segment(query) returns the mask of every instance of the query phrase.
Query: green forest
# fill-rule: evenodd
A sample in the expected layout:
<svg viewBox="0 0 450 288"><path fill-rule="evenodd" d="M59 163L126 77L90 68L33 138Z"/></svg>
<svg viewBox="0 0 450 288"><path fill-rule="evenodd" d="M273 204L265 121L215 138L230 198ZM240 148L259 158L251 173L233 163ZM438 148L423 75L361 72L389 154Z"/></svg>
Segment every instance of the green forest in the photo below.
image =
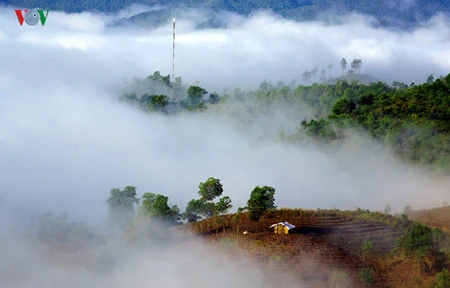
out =
<svg viewBox="0 0 450 288"><path fill-rule="evenodd" d="M394 82L390 85L380 82L365 85L356 80L330 79L321 83L314 83L310 85L287 85L281 82L274 85L266 81L262 82L257 90L243 91L237 87L230 93L210 93L200 86L185 86L179 77L172 83L169 76L162 76L158 71L144 79L135 79L120 97L120 100L149 113L161 113L167 115L182 113L201 113L207 111L218 113L230 106L234 117L243 123L252 121L259 115L266 114L280 107L288 106L292 109L300 111L307 107L313 112L313 117L296 123L297 129L294 133L279 131L279 139L300 145L305 138L320 143L336 143L347 138L349 130L365 135L393 150L398 157L405 161L446 175L450 175L450 74L435 79L431 74L425 83L419 85Z"/></svg>

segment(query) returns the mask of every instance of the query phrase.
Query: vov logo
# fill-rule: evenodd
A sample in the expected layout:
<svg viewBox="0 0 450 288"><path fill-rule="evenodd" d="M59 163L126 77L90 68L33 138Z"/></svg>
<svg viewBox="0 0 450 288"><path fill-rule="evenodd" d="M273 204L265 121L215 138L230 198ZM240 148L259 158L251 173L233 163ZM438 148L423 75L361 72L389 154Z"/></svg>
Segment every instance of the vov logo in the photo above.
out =
<svg viewBox="0 0 450 288"><path fill-rule="evenodd" d="M34 10L14 10L16 14L19 23L22 27L23 22L27 23L28 25L33 26L37 24L40 21L43 26L44 26L48 16L49 10L43 10L38 9Z"/></svg>

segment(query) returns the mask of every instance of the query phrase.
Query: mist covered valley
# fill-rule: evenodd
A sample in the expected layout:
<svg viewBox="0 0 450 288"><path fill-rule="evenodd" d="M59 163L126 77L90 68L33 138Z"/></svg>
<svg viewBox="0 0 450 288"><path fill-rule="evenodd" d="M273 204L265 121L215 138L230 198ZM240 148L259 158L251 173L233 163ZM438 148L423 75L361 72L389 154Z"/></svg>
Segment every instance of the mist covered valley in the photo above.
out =
<svg viewBox="0 0 450 288"><path fill-rule="evenodd" d="M334 24L319 21L293 21L266 10L246 16L227 13L222 16L228 27L197 29L199 11L177 22L176 77L172 79L172 18L151 29L130 25L112 26L125 13L133 13L133 6L116 14L50 12L45 26L19 26L12 11L15 7L0 7L0 42L3 58L0 68L0 205L1 218L0 229L0 287L140 287L154 285L173 287L226 287L278 287L270 272L255 262L255 255L242 252L242 247L227 253L226 240L214 241L184 234L173 222L181 222L191 200L199 197L199 184L214 176L223 186L223 192L232 202L221 211L222 217L247 206L250 194L256 186L274 187L276 208L328 209L385 211L387 205L392 208L391 214L403 214L406 205L418 209L442 206L449 198L449 106L448 17L439 14L411 31L399 31L373 27L370 16L355 13L347 15ZM123 227L111 222L111 206L107 202L115 191L121 195L135 186L134 214ZM170 225L142 212L143 202L157 196L170 219ZM288 276L285 285L309 286L308 282ZM210 218L215 212L197 211L200 218ZM352 64L352 59L362 59L362 66ZM321 267L312 255L312 267ZM264 238L261 245L278 241ZM334 261L324 271L331 274ZM349 279L345 287L359 284Z"/></svg>

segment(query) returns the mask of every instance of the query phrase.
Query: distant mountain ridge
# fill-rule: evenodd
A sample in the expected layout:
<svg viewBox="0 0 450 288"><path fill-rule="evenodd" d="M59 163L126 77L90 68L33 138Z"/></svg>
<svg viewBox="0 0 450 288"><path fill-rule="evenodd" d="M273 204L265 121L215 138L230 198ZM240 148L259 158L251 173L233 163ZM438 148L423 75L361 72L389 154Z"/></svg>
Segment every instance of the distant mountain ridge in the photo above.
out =
<svg viewBox="0 0 450 288"><path fill-rule="evenodd" d="M23 8L32 8L37 7L52 10L64 11L68 13L77 13L85 11L95 11L107 13L114 13L133 4L142 4L150 6L162 6L166 8L150 12L151 17L158 17L166 14L174 8L182 6L193 8L206 8L215 11L225 11L237 13L243 15L248 15L257 10L270 9L286 18L300 21L318 19L322 19L327 13L336 15L344 15L351 12L356 12L370 15L377 19L380 26L404 29L412 28L420 23L428 20L439 12L450 16L450 0L381 0L377 1L369 0L250 0L246 1L232 0L131 0L118 1L116 0L94 1L83 0L73 1L38 0L34 1L28 0L7 0L0 3ZM145 19L145 14L140 16Z"/></svg>

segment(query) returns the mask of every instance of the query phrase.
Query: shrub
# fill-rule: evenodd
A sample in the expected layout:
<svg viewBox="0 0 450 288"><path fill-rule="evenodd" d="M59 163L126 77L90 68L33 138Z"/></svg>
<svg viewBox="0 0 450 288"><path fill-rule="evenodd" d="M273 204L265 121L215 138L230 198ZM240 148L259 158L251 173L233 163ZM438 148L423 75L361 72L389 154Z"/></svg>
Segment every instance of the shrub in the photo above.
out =
<svg viewBox="0 0 450 288"><path fill-rule="evenodd" d="M401 250L405 257L417 257L422 258L431 252L434 248L435 244L433 234L433 229L427 226L418 223L414 223L411 228L406 231L403 235L396 240L396 250Z"/></svg>
<svg viewBox="0 0 450 288"><path fill-rule="evenodd" d="M435 275L435 286L434 284L433 288L446 288L450 287L450 273L447 269L443 269L443 270Z"/></svg>
<svg viewBox="0 0 450 288"><path fill-rule="evenodd" d="M373 247L372 242L370 241L364 241L361 246L361 256L364 262L371 254L373 249Z"/></svg>
<svg viewBox="0 0 450 288"><path fill-rule="evenodd" d="M233 239L229 237L226 237L221 240L221 247L223 250L227 250L231 248L233 246L234 242L234 240Z"/></svg>
<svg viewBox="0 0 450 288"><path fill-rule="evenodd" d="M360 273L360 276L364 283L371 285L373 285L374 282L373 277L373 272L372 268L363 268Z"/></svg>
<svg viewBox="0 0 450 288"><path fill-rule="evenodd" d="M331 282L333 286L333 288L335 284L340 283L344 281L349 277L345 271L338 270L334 270L332 273L331 278Z"/></svg>

